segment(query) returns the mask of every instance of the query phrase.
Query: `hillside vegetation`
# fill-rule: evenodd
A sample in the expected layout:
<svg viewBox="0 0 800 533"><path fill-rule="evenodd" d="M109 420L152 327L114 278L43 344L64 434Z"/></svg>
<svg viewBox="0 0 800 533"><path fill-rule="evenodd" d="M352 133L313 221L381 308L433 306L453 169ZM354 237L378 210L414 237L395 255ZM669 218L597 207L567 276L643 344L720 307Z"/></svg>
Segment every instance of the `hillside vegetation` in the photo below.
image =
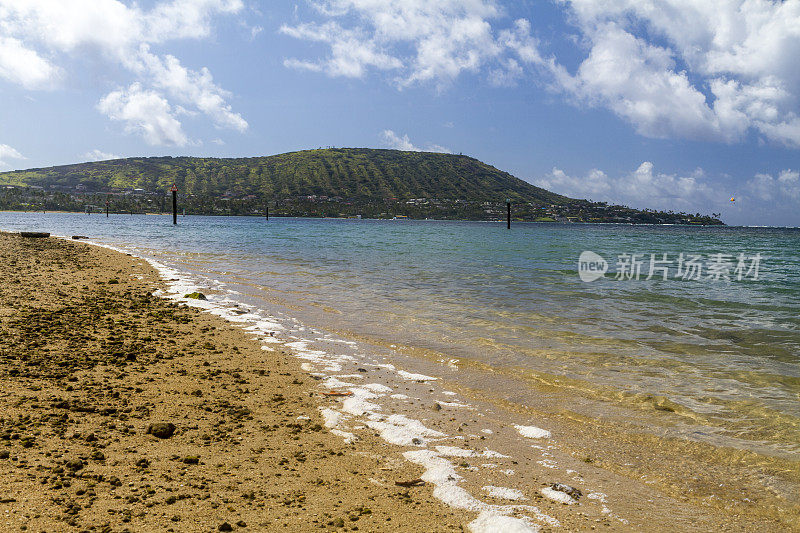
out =
<svg viewBox="0 0 800 533"><path fill-rule="evenodd" d="M57 186L69 188L82 184L93 190L140 188L150 191L163 190L175 183L184 195L240 196L257 195L263 198L283 198L314 195L338 196L350 199L369 199L373 200L423 198L505 201L506 196L518 201L563 202L566 198L534 186L473 158L460 155L389 150L355 149L320 149L263 157L229 159L180 157L131 158L27 170L0 174L0 184L19 185Z"/></svg>
<svg viewBox="0 0 800 533"><path fill-rule="evenodd" d="M273 215L390 217L396 216L490 220L504 216L506 198L513 202L515 218L526 220L553 220L697 223L699 216L641 211L568 198L532 185L496 168L468 156L436 153L350 148L330 148L251 158L138 157L24 170L0 173L0 185L11 186L0 199L0 208L62 209L73 210L95 209L108 200L114 211L148 212L164 210L164 196L173 183L179 188L182 209L194 214L261 214L268 208Z"/></svg>

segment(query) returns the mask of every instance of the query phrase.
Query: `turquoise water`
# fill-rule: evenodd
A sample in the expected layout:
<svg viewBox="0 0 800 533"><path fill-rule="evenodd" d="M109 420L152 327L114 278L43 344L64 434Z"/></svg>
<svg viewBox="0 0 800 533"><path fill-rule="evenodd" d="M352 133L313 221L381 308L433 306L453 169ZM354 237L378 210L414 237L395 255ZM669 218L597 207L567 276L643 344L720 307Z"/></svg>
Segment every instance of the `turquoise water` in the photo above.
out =
<svg viewBox="0 0 800 533"><path fill-rule="evenodd" d="M286 312L309 324L458 360L477 371L489 369L532 388L544 382L582 400L570 407L592 415L655 409L672 417L671 427L682 435L778 455L797 454L800 444L800 230L758 228L642 227L610 225L517 224L508 232L503 224L429 221L397 221L184 217L175 228L168 217L0 213L1 230L39 230L61 235L80 234L222 282L240 298ZM676 278L678 254L702 256L704 268L712 254L728 254L730 280ZM588 284L578 277L578 256L589 249L608 260L612 272ZM618 280L613 276L619 254L643 253L642 278ZM660 260L666 252L670 279L646 279L651 253ZM752 271L739 282L735 270L739 253L745 254L747 268L753 266L752 257L760 253L758 279Z"/></svg>

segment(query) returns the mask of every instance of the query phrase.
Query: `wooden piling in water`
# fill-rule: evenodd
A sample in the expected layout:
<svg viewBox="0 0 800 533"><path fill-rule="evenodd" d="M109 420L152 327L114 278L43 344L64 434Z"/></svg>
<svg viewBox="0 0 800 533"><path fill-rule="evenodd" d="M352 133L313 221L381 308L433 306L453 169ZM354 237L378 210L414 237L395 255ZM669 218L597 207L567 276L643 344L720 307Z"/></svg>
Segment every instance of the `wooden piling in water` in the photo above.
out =
<svg viewBox="0 0 800 533"><path fill-rule="evenodd" d="M173 221L173 225L177 225L177 188L174 183L171 190L172 194L172 203Z"/></svg>

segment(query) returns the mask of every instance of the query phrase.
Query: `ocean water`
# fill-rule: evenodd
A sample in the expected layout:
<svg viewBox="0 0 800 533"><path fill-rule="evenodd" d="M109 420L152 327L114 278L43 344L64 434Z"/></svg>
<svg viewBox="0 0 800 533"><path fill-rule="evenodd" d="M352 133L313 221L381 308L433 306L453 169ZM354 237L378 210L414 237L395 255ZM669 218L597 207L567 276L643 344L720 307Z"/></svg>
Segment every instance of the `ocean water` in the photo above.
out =
<svg viewBox="0 0 800 533"><path fill-rule="evenodd" d="M800 229L660 226L515 224L509 232L504 224L461 222L261 218L181 217L176 228L167 216L0 213L0 230L45 230L60 235L85 235L100 243L117 247L188 273L227 297L347 338L462 368L467 386L484 394L523 404L534 401L543 388L559 400L563 409L610 420L644 419L643 429L784 458L798 457L800 440ZM578 260L583 251L593 251L608 262L609 272L590 283L580 280ZM638 254L640 273L628 269L628 254ZM658 267L649 280L651 253ZM702 271L691 270L691 259Z"/></svg>

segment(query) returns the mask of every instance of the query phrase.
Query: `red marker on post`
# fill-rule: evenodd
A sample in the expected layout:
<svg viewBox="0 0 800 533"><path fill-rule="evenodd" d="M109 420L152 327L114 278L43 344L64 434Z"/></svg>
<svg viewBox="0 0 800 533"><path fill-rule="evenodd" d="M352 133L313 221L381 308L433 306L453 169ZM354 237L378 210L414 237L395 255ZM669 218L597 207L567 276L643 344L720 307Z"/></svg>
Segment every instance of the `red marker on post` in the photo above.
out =
<svg viewBox="0 0 800 533"><path fill-rule="evenodd" d="M177 191L178 191L177 187L174 183L171 188L172 196L172 201L173 221L173 225L177 225Z"/></svg>

